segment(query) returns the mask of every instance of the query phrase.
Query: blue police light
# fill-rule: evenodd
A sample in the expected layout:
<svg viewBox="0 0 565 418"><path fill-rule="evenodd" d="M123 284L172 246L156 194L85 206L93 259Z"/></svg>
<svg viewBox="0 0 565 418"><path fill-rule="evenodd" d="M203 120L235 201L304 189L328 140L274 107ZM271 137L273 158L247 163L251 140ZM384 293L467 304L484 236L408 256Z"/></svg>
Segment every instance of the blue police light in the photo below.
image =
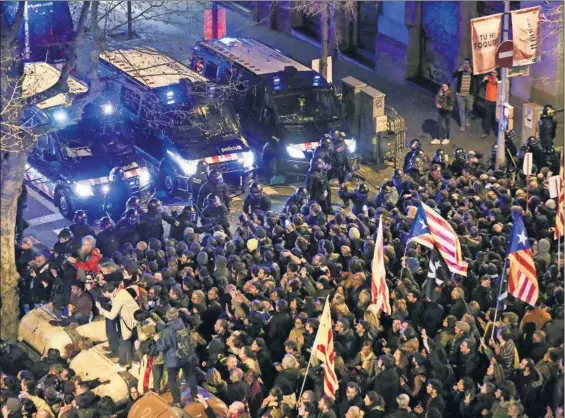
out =
<svg viewBox="0 0 565 418"><path fill-rule="evenodd" d="M54 111L53 116L54 120L59 123L64 123L68 118L67 112L65 110L61 109Z"/></svg>
<svg viewBox="0 0 565 418"><path fill-rule="evenodd" d="M169 89L166 93L167 99L169 99L173 98L174 94L174 92L170 90Z"/></svg>
<svg viewBox="0 0 565 418"><path fill-rule="evenodd" d="M113 114L114 110L113 106L111 103L107 103L103 105L102 106L102 111L104 115L109 115Z"/></svg>
<svg viewBox="0 0 565 418"><path fill-rule="evenodd" d="M313 86L319 86L321 76L319 75L315 75L314 78L313 82Z"/></svg>
<svg viewBox="0 0 565 418"><path fill-rule="evenodd" d="M274 77L273 80L274 89L277 90L281 88L281 81L280 77Z"/></svg>

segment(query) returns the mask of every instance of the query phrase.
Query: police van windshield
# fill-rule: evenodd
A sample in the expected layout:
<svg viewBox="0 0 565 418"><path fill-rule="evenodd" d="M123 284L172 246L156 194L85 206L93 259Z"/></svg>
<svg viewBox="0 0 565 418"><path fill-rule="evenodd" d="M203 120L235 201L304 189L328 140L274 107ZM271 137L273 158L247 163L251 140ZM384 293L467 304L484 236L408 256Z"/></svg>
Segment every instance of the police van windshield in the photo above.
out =
<svg viewBox="0 0 565 418"><path fill-rule="evenodd" d="M340 118L340 108L332 91L328 89L311 89L279 94L274 95L272 101L274 110L280 123L285 124L317 122L322 122Z"/></svg>
<svg viewBox="0 0 565 418"><path fill-rule="evenodd" d="M204 139L209 139L213 137L223 136L236 133L238 130L235 120L235 116L233 111L229 106L220 104L194 104L190 106L182 106L164 113L164 123L168 125L168 129L175 140L181 142L196 142Z"/></svg>

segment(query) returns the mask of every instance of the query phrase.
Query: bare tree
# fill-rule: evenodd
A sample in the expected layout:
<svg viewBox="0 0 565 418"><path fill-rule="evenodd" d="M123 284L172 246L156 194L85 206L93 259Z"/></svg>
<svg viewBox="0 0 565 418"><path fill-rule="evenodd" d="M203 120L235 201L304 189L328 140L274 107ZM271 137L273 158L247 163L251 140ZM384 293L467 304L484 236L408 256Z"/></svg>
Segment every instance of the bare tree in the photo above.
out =
<svg viewBox="0 0 565 418"><path fill-rule="evenodd" d="M339 51L339 44L341 37L338 25L336 23L336 14L342 14L347 19L357 19L357 2L353 0L346 0L342 1L336 0L315 0L313 1L305 1L291 2L292 10L302 14L306 17L320 18L320 43L321 47L320 66L320 73L327 79L328 61L328 55L336 55Z"/></svg>
<svg viewBox="0 0 565 418"><path fill-rule="evenodd" d="M18 294L17 289L19 278L15 264L15 226L18 197L21 193L27 159L38 138L50 130L49 126L37 126L24 118L26 107L47 99L61 93L69 94L72 105L69 109L69 123L79 122L86 105L99 97L104 90L106 81L99 77L98 64L101 51L136 46L135 42L158 43L176 52L187 46L186 41L191 35L197 40L201 35L198 24L202 20L199 10L189 14L196 3L155 1L131 2L132 13L128 20L126 1L91 2L68 2L76 23L74 37L67 46L67 55L58 81L47 90L31 98L23 92L24 62L17 35L24 18L26 2L21 0L18 6L14 21L10 24L4 15L0 18L0 71L1 96L0 121L0 188L1 192L0 221L0 289L1 307L0 336L15 340L18 328ZM88 93L71 96L69 86L70 73L76 69L88 86ZM112 36L127 26L129 22L136 22L142 35L132 40L116 38ZM172 36L169 32L171 28L176 29ZM186 36L180 36L181 29Z"/></svg>

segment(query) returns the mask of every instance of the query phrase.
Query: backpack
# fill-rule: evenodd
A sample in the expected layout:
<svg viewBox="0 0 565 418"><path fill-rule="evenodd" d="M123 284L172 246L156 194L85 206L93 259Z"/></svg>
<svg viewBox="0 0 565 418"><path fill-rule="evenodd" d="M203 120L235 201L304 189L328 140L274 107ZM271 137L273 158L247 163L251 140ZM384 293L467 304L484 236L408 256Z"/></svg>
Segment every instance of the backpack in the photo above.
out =
<svg viewBox="0 0 565 418"><path fill-rule="evenodd" d="M177 341L177 357L180 359L187 360L191 358L194 353L194 348L190 332L187 328L183 328L183 329L176 331Z"/></svg>

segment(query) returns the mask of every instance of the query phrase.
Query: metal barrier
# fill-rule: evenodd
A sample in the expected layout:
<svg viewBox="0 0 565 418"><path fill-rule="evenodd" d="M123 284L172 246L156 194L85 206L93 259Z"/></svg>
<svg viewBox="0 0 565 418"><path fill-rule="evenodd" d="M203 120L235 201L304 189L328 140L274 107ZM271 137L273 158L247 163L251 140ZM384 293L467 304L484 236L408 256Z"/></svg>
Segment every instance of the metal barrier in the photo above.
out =
<svg viewBox="0 0 565 418"><path fill-rule="evenodd" d="M380 136L381 142L380 147L383 162L384 161L392 162L395 169L399 166L402 167L404 158L407 152L406 145L406 130L405 119L391 106L385 106L385 110L387 118L388 132L384 133L386 137ZM387 140L391 140L390 144L383 144Z"/></svg>

